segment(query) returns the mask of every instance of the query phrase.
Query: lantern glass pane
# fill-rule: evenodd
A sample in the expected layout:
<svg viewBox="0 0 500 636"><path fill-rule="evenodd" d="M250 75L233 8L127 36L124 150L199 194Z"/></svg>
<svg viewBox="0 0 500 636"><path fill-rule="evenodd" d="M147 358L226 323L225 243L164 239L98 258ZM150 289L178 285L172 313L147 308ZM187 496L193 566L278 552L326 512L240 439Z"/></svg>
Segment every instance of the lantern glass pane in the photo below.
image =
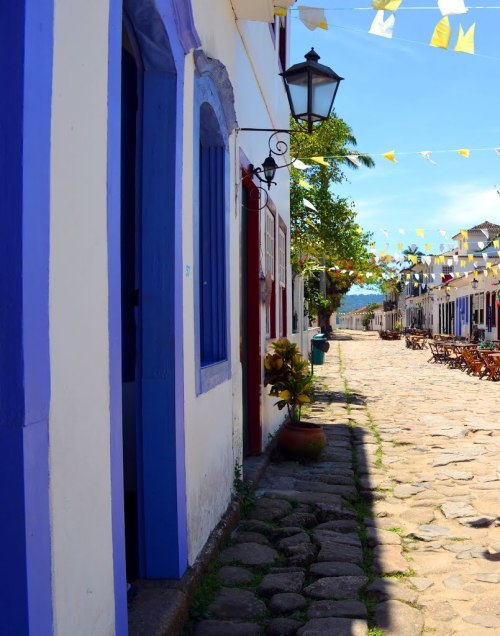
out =
<svg viewBox="0 0 500 636"><path fill-rule="evenodd" d="M328 118L332 107L334 98L339 84L339 80L326 77L318 76L313 76L312 81L312 112L311 121L318 121Z"/></svg>
<svg viewBox="0 0 500 636"><path fill-rule="evenodd" d="M308 99L308 90L307 75L303 74L291 78L287 78L287 85L290 98L292 114L296 117L302 118L307 115Z"/></svg>

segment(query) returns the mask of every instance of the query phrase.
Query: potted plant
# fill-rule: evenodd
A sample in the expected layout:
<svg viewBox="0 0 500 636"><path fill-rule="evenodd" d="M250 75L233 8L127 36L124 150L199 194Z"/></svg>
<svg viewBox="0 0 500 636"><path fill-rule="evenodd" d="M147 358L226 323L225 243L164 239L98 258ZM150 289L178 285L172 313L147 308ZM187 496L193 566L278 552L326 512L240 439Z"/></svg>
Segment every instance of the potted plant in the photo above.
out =
<svg viewBox="0 0 500 636"><path fill-rule="evenodd" d="M265 386L271 386L269 395L279 398L275 405L281 410L287 408L288 418L278 436L278 444L288 456L297 459L315 459L326 445L326 436L321 425L301 421L301 413L303 405L312 402L313 386L313 377L309 370L309 362L303 359L296 344L291 342L287 339L279 339L271 344L273 351L267 354L264 361L265 373Z"/></svg>

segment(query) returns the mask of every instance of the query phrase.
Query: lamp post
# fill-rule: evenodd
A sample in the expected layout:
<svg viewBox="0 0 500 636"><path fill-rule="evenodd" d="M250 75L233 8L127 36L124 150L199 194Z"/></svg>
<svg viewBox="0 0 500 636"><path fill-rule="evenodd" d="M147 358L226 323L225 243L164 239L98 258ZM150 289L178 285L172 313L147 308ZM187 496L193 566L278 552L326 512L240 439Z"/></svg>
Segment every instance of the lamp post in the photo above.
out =
<svg viewBox="0 0 500 636"><path fill-rule="evenodd" d="M473 290L476 290L478 286L478 280L475 278L473 278L472 282L471 280L471 285Z"/></svg>

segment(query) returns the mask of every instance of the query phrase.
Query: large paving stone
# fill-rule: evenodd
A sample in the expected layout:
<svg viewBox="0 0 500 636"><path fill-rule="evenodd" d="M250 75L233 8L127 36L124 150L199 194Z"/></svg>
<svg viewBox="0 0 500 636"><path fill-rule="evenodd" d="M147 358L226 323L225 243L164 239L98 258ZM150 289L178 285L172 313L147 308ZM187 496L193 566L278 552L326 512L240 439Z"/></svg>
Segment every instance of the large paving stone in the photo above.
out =
<svg viewBox="0 0 500 636"><path fill-rule="evenodd" d="M463 619L466 623L477 625L487 628L500 628L500 617L493 616L487 615L470 615L468 616L464 616Z"/></svg>
<svg viewBox="0 0 500 636"><path fill-rule="evenodd" d="M245 585L251 582L254 576L252 572L244 568L233 566L222 566L217 573L218 578L225 586L232 586Z"/></svg>
<svg viewBox="0 0 500 636"><path fill-rule="evenodd" d="M357 514L354 510L347 508L339 503L337 504L327 504L319 502L317 506L318 512L318 520L320 523L325 522L339 520L357 520Z"/></svg>
<svg viewBox="0 0 500 636"><path fill-rule="evenodd" d="M252 623L241 623L213 620L205 620L198 623L195 627L193 632L193 636L260 636L261 632L259 625Z"/></svg>
<svg viewBox="0 0 500 636"><path fill-rule="evenodd" d="M358 565L347 562L318 562L310 566L309 571L310 575L318 577L352 576L363 576L363 570Z"/></svg>
<svg viewBox="0 0 500 636"><path fill-rule="evenodd" d="M290 592L300 592L305 580L305 574L303 571L296 572L266 574L258 587L258 593L263 596L270 597L277 593Z"/></svg>
<svg viewBox="0 0 500 636"><path fill-rule="evenodd" d="M397 533L382 529L368 527L366 530L366 536L369 544L373 546L381 544L388 545L401 545L401 538Z"/></svg>
<svg viewBox="0 0 500 636"><path fill-rule="evenodd" d="M308 534L304 532L299 532L299 533L286 537L280 540L278 544L278 549L282 550L288 547L300 544L306 543L306 544L311 542L310 538Z"/></svg>
<svg viewBox="0 0 500 636"><path fill-rule="evenodd" d="M308 619L333 617L356 618L367 619L367 609L363 602L352 600L342 600L338 601L324 600L312 602L308 609Z"/></svg>
<svg viewBox="0 0 500 636"><path fill-rule="evenodd" d="M439 601L431 602L425 604L425 609L427 614L435 621L447 623L451 621L458 616L452 605L446 600L440 599Z"/></svg>
<svg viewBox="0 0 500 636"><path fill-rule="evenodd" d="M318 524L315 529L322 529L329 530L341 533L351 533L359 531L359 525L357 521L353 519L337 519Z"/></svg>
<svg viewBox="0 0 500 636"><path fill-rule="evenodd" d="M310 620L302 627L297 632L297 636L368 636L368 626L366 621L361 619L339 618L320 618Z"/></svg>
<svg viewBox="0 0 500 636"><path fill-rule="evenodd" d="M304 609L307 604L306 600L302 595L295 593L290 592L286 593L279 593L274 595L269 602L269 609L273 615L287 614Z"/></svg>
<svg viewBox="0 0 500 636"><path fill-rule="evenodd" d="M340 533L332 530L315 528L312 532L313 541L320 545L324 542L332 542L350 545L357 547L361 547L361 542L358 535L353 533Z"/></svg>
<svg viewBox="0 0 500 636"><path fill-rule="evenodd" d="M375 608L374 617L376 625L383 631L386 636L420 636L424 626L424 620L421 612L418 610L397 600L391 600L378 604Z"/></svg>
<svg viewBox="0 0 500 636"><path fill-rule="evenodd" d="M425 488L411 485L407 484L398 484L394 489L393 493L394 497L401 499L406 499L426 490Z"/></svg>
<svg viewBox="0 0 500 636"><path fill-rule="evenodd" d="M345 562L360 564L362 563L362 551L360 547L333 541L323 541L317 558L318 561L326 561L330 562L334 561Z"/></svg>
<svg viewBox="0 0 500 636"><path fill-rule="evenodd" d="M265 615L266 611L266 607L264 603L256 597L255 593L249 590L244 590L236 588L222 588L218 593L209 607L210 614L217 619L224 620L239 620L251 618L259 618Z"/></svg>
<svg viewBox="0 0 500 636"><path fill-rule="evenodd" d="M221 552L220 559L222 563L230 563L234 562L250 566L259 566L273 564L278 555L277 551L270 547L254 543L244 543L228 547Z"/></svg>
<svg viewBox="0 0 500 636"><path fill-rule="evenodd" d="M361 589L368 581L367 577L363 576L342 576L338 577L326 577L318 580L308 586L303 590L305 594L314 599L356 599Z"/></svg>
<svg viewBox="0 0 500 636"><path fill-rule="evenodd" d="M257 532L251 531L243 531L236 533L234 540L237 543L251 543L249 542L258 543L264 545L269 545L269 541L267 537L263 534Z"/></svg>
<svg viewBox="0 0 500 636"><path fill-rule="evenodd" d="M444 515L447 519L452 519L460 517L473 517L477 516L477 511L469 504L465 502L458 502L448 501L441 506L441 509Z"/></svg>
<svg viewBox="0 0 500 636"><path fill-rule="evenodd" d="M268 520L274 521L280 519L291 512L292 508L290 502L285 500L285 498L267 497L262 497L257 499L255 506L249 513L249 518L253 520L263 521Z"/></svg>
<svg viewBox="0 0 500 636"><path fill-rule="evenodd" d="M303 543L285 547L282 552L286 557L288 566L295 566L303 568L310 566L316 559L317 547L310 543Z"/></svg>
<svg viewBox="0 0 500 636"><path fill-rule="evenodd" d="M379 600L397 600L409 603L414 603L417 601L418 597L417 593L401 582L396 580L384 578L377 579L367 587L367 592Z"/></svg>
<svg viewBox="0 0 500 636"><path fill-rule="evenodd" d="M375 573L388 574L395 574L401 572L406 572L410 570L410 566L403 556L401 548L399 546L391 545L380 545L373 549L373 570Z"/></svg>
<svg viewBox="0 0 500 636"><path fill-rule="evenodd" d="M293 512L280 520L280 524L288 526L296 526L302 528L311 528L317 525L317 519L315 515L311 513L303 512Z"/></svg>

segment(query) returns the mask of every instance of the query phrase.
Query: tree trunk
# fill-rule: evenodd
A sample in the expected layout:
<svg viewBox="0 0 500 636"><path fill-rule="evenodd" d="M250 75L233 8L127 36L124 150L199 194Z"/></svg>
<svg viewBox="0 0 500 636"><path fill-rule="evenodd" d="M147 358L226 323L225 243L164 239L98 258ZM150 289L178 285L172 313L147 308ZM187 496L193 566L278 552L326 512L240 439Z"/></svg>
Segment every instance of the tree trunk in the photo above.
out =
<svg viewBox="0 0 500 636"><path fill-rule="evenodd" d="M318 312L318 319L319 325L323 334L330 336L331 332L330 319L333 313L332 309L320 308Z"/></svg>

